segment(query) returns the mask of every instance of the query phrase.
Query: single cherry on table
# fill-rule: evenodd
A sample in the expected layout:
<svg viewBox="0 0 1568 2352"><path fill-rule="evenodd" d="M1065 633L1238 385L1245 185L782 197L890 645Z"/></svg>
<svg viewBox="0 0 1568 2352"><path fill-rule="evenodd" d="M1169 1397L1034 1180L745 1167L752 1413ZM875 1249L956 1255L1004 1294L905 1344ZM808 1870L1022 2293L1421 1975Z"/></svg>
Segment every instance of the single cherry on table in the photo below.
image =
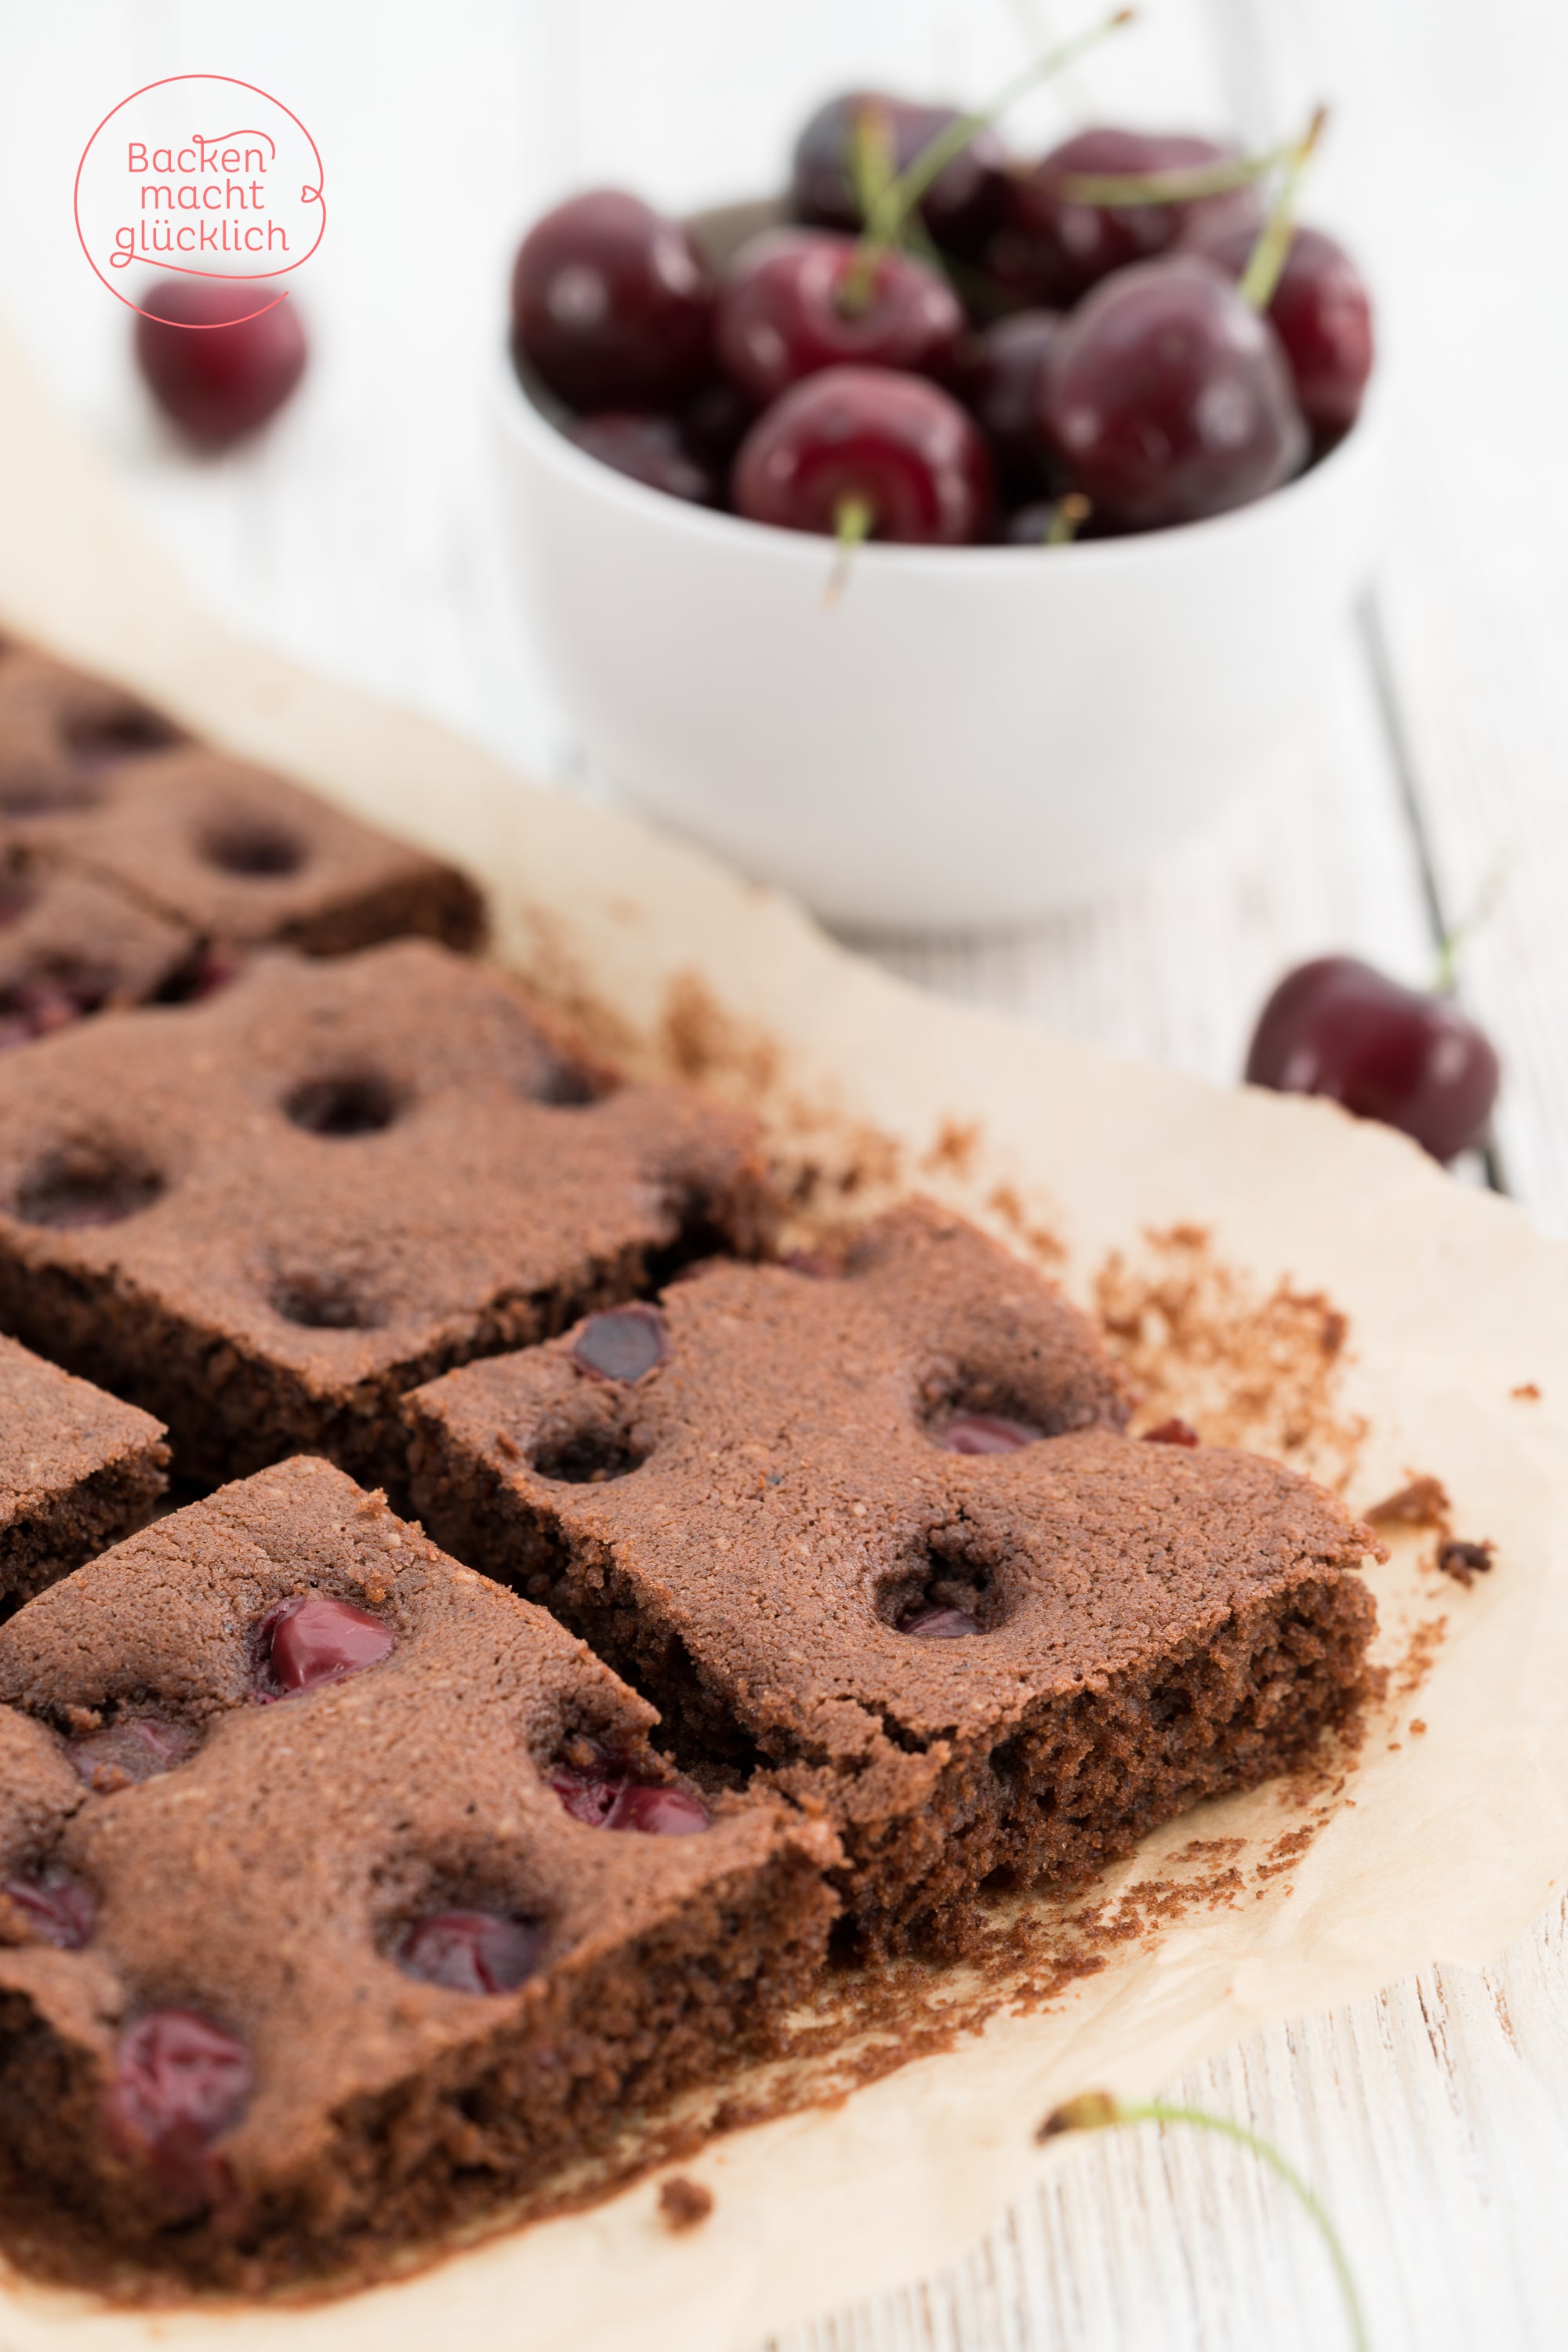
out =
<svg viewBox="0 0 1568 2352"><path fill-rule="evenodd" d="M971 416L951 395L920 377L871 367L839 367L808 377L773 404L742 444L731 488L737 511L750 520L801 531L843 536L847 519L856 518L856 535L913 544L961 544L978 537L993 506L994 486L986 446Z"/></svg>
<svg viewBox="0 0 1568 2352"><path fill-rule="evenodd" d="M139 367L157 404L188 439L215 452L244 439L265 425L290 396L303 372L308 352L304 331L293 296L256 281L173 278L158 281L146 295L135 325L134 348Z"/></svg>
<svg viewBox="0 0 1568 2352"><path fill-rule="evenodd" d="M1157 529L1215 515L1255 499L1289 480L1308 458L1310 438L1279 339L1215 265L1198 255L1180 253L1119 270L1088 295L1065 323L1045 376L1043 425L1097 514L1135 529Z"/></svg>
<svg viewBox="0 0 1568 2352"><path fill-rule="evenodd" d="M813 114L799 135L793 154L789 201L793 217L803 223L855 234L862 227L864 216L856 184L856 141L882 135L893 172L905 172L938 137L961 119L956 108L908 101L881 92L850 92L827 100ZM960 255L975 251L1000 215L1005 199L1005 152L995 132L983 129L942 168L919 202L916 215L936 244Z"/></svg>
<svg viewBox="0 0 1568 2352"><path fill-rule="evenodd" d="M629 193L598 188L559 205L531 227L518 251L512 275L512 319L515 346L551 392L576 409L658 410L672 406L697 391L711 373L715 286L706 262L685 229Z"/></svg>
<svg viewBox="0 0 1568 2352"><path fill-rule="evenodd" d="M1289 971L1268 999L1253 1035L1244 1073L1248 1082L1278 1090L1327 1096L1352 1113L1401 1129L1443 1163L1482 1140L1499 1088L1501 1066L1489 1041L1447 996L1405 987L1355 957L1330 955Z"/></svg>
<svg viewBox="0 0 1568 2352"><path fill-rule="evenodd" d="M720 299L716 334L717 353L732 380L758 404L771 401L807 376L835 365L872 366L940 375L954 362L966 320L961 305L947 280L924 262L889 247L871 253L852 238L810 228L766 232L745 246L731 266Z"/></svg>

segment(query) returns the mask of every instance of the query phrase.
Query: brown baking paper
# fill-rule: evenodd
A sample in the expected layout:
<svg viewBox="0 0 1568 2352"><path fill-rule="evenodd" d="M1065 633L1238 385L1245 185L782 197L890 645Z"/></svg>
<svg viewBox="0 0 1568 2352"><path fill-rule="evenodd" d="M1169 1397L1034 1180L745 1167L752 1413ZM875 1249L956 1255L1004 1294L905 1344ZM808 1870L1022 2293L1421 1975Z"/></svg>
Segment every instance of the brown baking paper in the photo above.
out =
<svg viewBox="0 0 1568 2352"><path fill-rule="evenodd" d="M459 2252L401 2283L309 2309L120 2313L0 2277L0 2352L124 2352L158 2346L353 2352L463 2341L533 2352L717 2352L949 2262L1049 2159L1033 2133L1053 2103L1091 2086L1146 2095L1201 2056L1264 2025L1364 1994L1431 1958L1483 1964L1542 1908L1568 1854L1568 1256L1502 1201L1458 1187L1404 1140L1312 1102L1207 1087L923 996L832 946L793 908L628 818L537 791L470 745L226 636L127 517L103 466L47 408L16 361L0 353L0 618L163 702L197 729L468 865L495 896L502 956L634 1063L691 1073L762 1106L815 1213L845 1214L917 1184L965 1208L1100 1307L1145 1393L1147 1417L1181 1410L1210 1436L1251 1439L1334 1477L1363 1507L1422 1472L1444 1481L1458 1535L1496 1542L1497 1567L1468 1589L1436 1573L1431 1528L1399 1534L1389 1563L1371 1569L1393 1681L1357 1759L1332 1759L1312 1787L1266 1790L1200 1810L1151 1842L1084 1904L1028 1906L1043 1944L1101 1965L838 2100L717 2138L679 2168L714 2193L712 2217L681 2235L662 2226L650 2178L597 2205Z"/></svg>

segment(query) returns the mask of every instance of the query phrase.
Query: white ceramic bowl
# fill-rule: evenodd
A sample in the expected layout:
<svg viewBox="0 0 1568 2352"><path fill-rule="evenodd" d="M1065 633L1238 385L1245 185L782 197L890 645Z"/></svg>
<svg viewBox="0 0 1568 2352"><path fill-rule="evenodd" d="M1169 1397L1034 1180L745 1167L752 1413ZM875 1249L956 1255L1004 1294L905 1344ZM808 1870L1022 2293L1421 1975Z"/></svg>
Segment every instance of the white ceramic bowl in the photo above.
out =
<svg viewBox="0 0 1568 2352"><path fill-rule="evenodd" d="M1230 514L1163 532L1054 549L861 547L837 604L823 602L835 550L821 538L763 528L651 491L575 449L521 389L509 365L500 402L509 521L548 656L596 776L752 876L791 890L830 920L871 930L989 929L1018 924L1138 876L1232 794L1274 777L1299 752L1373 544L1375 432L1364 419L1328 458L1285 489ZM700 225L721 245L768 214L738 206Z"/></svg>

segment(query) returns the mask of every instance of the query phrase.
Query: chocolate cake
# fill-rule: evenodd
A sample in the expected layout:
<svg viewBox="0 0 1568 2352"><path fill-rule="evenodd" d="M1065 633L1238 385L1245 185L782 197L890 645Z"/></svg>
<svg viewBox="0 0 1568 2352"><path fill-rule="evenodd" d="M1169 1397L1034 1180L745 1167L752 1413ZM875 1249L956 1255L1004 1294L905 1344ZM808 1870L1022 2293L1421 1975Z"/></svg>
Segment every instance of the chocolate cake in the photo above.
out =
<svg viewBox="0 0 1568 2352"><path fill-rule="evenodd" d="M382 1479L402 1467L398 1394L470 1356L536 1341L595 1307L647 1287L696 1251L759 1246L769 1217L751 1122L684 1089L619 1085L574 1055L508 982L435 944L408 940L325 961L270 953L204 1004L111 1013L0 1061L0 1322L43 1352L140 1403L170 1424L179 1475L208 1481L242 1474L296 1451L319 1451Z"/></svg>
<svg viewBox="0 0 1568 2352"><path fill-rule="evenodd" d="M436 2233L491 2217L563 2165L601 2150L640 2110L750 2053L819 1969L834 1904L823 1878L831 1835L775 1802L700 1798L647 1743L653 1712L545 1614L455 1563L324 1461L300 1458L174 1514L46 1594L0 1629L0 2245L28 2270L121 2288L171 2279L242 2288L367 2275Z"/></svg>
<svg viewBox="0 0 1568 2352"><path fill-rule="evenodd" d="M204 748L131 695L38 653L0 647L0 849L47 849L70 867L188 932L208 951L226 958L256 944L280 942L311 954L332 955L406 933L435 937L459 950L474 945L482 929L482 903L473 885L456 869L348 817L283 777Z"/></svg>
<svg viewBox="0 0 1568 2352"><path fill-rule="evenodd" d="M58 859L15 851L0 856L0 1052L51 1033L89 1013L148 1001L166 992L182 992L195 978L197 944L192 930Z"/></svg>
<svg viewBox="0 0 1568 2352"><path fill-rule="evenodd" d="M167 1453L162 1428L147 1415L40 1360L12 1340L0 1336L0 1618L90 1557L142 1524L164 1490Z"/></svg>
<svg viewBox="0 0 1568 2352"><path fill-rule="evenodd" d="M413 1506L448 1549L547 1606L660 1708L670 1753L708 1785L769 1788L828 1812L847 1848L838 1884L863 1946L962 1946L982 1892L1009 1881L1079 1882L1187 1806L1300 1764L1329 1727L1350 1725L1364 1695L1373 1603L1353 1569L1373 1540L1328 1494L1274 1462L1219 1449L1133 1442L1096 1335L1056 1291L959 1219L916 1203L869 1227L837 1279L783 1265L714 1265L665 1292L661 1307L597 1315L547 1348L468 1366L408 1398Z"/></svg>

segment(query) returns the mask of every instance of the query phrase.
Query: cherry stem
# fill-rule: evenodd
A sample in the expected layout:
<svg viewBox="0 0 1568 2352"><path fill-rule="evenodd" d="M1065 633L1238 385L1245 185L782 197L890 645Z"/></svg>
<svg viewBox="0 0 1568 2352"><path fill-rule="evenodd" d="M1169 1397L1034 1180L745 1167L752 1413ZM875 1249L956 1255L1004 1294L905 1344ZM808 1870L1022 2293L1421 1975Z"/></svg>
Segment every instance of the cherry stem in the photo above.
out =
<svg viewBox="0 0 1568 2352"><path fill-rule="evenodd" d="M1281 185L1239 282L1238 290L1242 299L1259 312L1268 309L1289 256L1294 235L1294 206L1301 181L1312 158L1327 121L1327 108L1317 106L1304 135L1289 152Z"/></svg>
<svg viewBox="0 0 1568 2352"><path fill-rule="evenodd" d="M1068 492L1054 504L1041 543L1048 548L1070 543L1092 512L1092 502L1083 493Z"/></svg>
<svg viewBox="0 0 1568 2352"><path fill-rule="evenodd" d="M1061 194L1068 203L1091 206L1114 206L1186 203L1235 191L1268 175L1288 162L1295 148L1289 143L1252 156L1232 157L1202 165L1134 173L1071 173L1060 182Z"/></svg>
<svg viewBox="0 0 1568 2352"><path fill-rule="evenodd" d="M894 142L888 110L873 99L863 103L856 111L852 134L850 162L855 199L863 219L868 221L880 210L897 176Z"/></svg>
<svg viewBox="0 0 1568 2352"><path fill-rule="evenodd" d="M865 231L839 293L840 309L849 316L864 309L874 289L876 268L881 255L898 241L907 217L917 206L942 171L1037 82L1060 73L1112 31L1134 20L1135 9L1123 5L1105 18L1032 60L984 108L960 114L928 143L902 172L892 177L865 213Z"/></svg>
<svg viewBox="0 0 1568 2352"><path fill-rule="evenodd" d="M836 559L822 597L825 609L836 609L847 586L855 551L868 538L875 522L875 510L868 499L852 494L841 499L835 511Z"/></svg>
<svg viewBox="0 0 1568 2352"><path fill-rule="evenodd" d="M1247 2148L1289 2189L1316 2227L1323 2242L1342 2293L1349 2331L1355 2352L1369 2352L1371 2341L1352 2273L1341 2240L1328 2211L1304 2178L1272 2144L1243 2125L1197 2108L1167 2105L1160 2102L1122 2103L1103 2093L1092 2093L1068 2102L1049 2115L1036 2136L1042 2141L1067 2132L1148 2123L1187 2126L1213 2133Z"/></svg>
<svg viewBox="0 0 1568 2352"><path fill-rule="evenodd" d="M1489 923L1514 861L1512 854L1506 854L1496 860L1467 913L1439 940L1437 963L1429 992L1435 995L1451 994L1457 982L1461 950Z"/></svg>

